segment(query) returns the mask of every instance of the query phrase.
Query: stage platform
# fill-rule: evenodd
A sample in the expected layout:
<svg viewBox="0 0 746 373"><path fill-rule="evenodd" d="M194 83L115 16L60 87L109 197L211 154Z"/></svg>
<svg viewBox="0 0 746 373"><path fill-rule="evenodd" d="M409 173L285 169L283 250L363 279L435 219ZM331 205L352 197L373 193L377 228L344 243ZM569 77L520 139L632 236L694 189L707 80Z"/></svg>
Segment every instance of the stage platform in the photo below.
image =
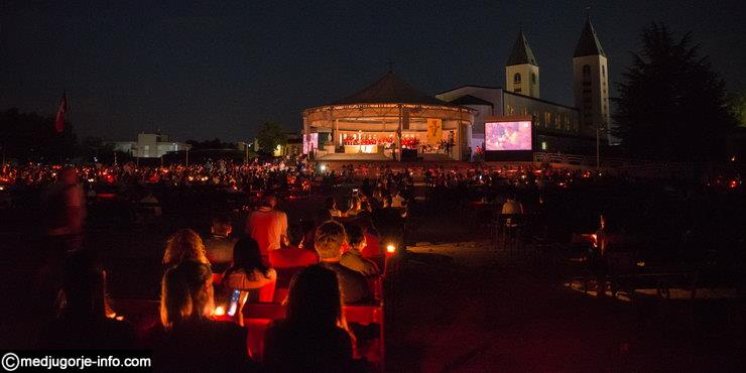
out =
<svg viewBox="0 0 746 373"><path fill-rule="evenodd" d="M393 161L395 160L379 153L368 154L364 153L349 154L343 153L336 153L332 154L327 154L321 157L317 157L315 161L334 162L338 161L345 162L372 162ZM455 161L448 156L449 155L438 153L426 153L421 155L417 161L434 162Z"/></svg>
<svg viewBox="0 0 746 373"><path fill-rule="evenodd" d="M316 158L317 161L383 161L392 161L393 159L386 156L380 153L356 153L352 154L346 153L332 153Z"/></svg>

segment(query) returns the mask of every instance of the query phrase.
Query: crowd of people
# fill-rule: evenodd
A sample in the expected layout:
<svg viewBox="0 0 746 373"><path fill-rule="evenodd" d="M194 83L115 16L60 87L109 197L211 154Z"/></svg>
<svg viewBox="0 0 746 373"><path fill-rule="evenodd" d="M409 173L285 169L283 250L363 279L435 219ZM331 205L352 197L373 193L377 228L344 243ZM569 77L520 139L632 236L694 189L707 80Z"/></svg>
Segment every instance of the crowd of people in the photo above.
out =
<svg viewBox="0 0 746 373"><path fill-rule="evenodd" d="M0 186L7 190L39 189L43 199L46 243L51 253L63 253L58 316L43 329L38 346L48 348L153 348L156 367L165 372L183 368L187 370L351 371L365 366L358 360L356 326L345 323L343 305L376 304L381 295L375 283L385 271L384 241L393 235L403 236L402 228L422 190L436 208L449 208L452 201L463 200L488 206L498 214L514 215L540 212L552 216L544 202L555 194L552 205L577 209L577 199L598 196L582 195L593 187L616 185L614 190L634 184L635 179L578 168L556 168L529 164L515 165L456 164L442 165L355 164L330 166L310 163L303 158L243 164L221 161L193 165L139 166L134 164L67 167L30 165L1 167ZM153 192L187 188L206 188L257 198L241 222L230 214L214 213L208 234L201 235L191 229L181 229L170 237L164 249L159 324L140 334L106 303L106 273L92 250L83 248L88 199L102 184L122 189L141 188L136 201L158 205ZM241 306L255 302L286 303L286 317L273 323L265 334L262 358L250 354ZM278 209L278 196L288 197L292 192L325 194L326 198L312 219L303 219L299 234L292 234L288 214ZM334 195L337 186L346 191L344 199ZM604 206L585 215L595 218ZM577 189L582 196L566 192ZM612 225L620 226L618 216Z"/></svg>
<svg viewBox="0 0 746 373"><path fill-rule="evenodd" d="M139 347L153 349L154 367L160 371L255 371L260 368L269 371L357 371L365 369L365 362L355 360L356 337L344 318L341 306L352 304L376 304L376 291L369 285L382 274L377 263L382 258L379 250L366 250L366 236L375 242L375 232L365 229L370 223L358 223L359 216L333 218L327 209L319 211L320 219L309 236L304 236L303 247L288 246L285 214L275 209L275 197L267 193L262 199L262 207L251 214L246 223L245 235L237 240L231 237L230 222L220 215L215 218L210 236L204 239L192 229L182 229L170 237L165 247L162 261L164 270L161 284L160 323L139 334L109 307L106 295L106 273L92 250L73 248L66 255L58 307L58 316L44 328L39 340L39 347L63 349L123 349ZM266 332L261 366L247 345L247 331L243 326L241 307L245 304L259 301L285 303L288 316L271 324ZM223 295L235 292L240 293L235 319L221 320L229 304ZM280 298L274 296L280 271L293 274L288 291Z"/></svg>
<svg viewBox="0 0 746 373"><path fill-rule="evenodd" d="M258 207L246 217L243 232L233 232L234 222L229 215L215 214L208 234L203 237L192 229L181 229L169 237L162 257L163 275L161 283L160 322L142 333L109 307L106 294L106 272L97 259L96 252L83 244L86 205L83 187L78 182L78 169L62 166L45 193L46 205L51 213L46 232L51 253L62 256L62 281L56 304L57 317L44 328L39 338L39 347L49 348L112 349L142 348L153 349L154 367L160 371L359 371L367 369L366 362L359 359L354 328L346 323L342 309L344 305L376 305L380 300L380 278L384 262L380 236L373 223L375 211L390 209L403 219L407 203L396 188L403 185L402 179L392 174L370 189L376 192L370 197L357 187L346 199L340 210L334 197L328 197L313 221L306 220L303 235L293 243L290 239L287 214L277 208L277 198L272 187L262 186ZM249 348L242 310L245 303L272 302L286 305L287 317L272 323L265 333L263 352L258 355Z"/></svg>

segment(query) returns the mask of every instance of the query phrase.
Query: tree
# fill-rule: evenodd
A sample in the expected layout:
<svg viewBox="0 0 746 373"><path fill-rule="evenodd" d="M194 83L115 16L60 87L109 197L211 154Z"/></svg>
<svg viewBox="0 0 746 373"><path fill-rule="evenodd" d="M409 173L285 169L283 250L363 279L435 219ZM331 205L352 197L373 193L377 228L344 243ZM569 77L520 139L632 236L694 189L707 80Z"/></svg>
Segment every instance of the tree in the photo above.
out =
<svg viewBox="0 0 746 373"><path fill-rule="evenodd" d="M741 93L731 95L728 100L728 105L731 112L731 115L735 118L736 122L739 126L746 127L746 94Z"/></svg>
<svg viewBox="0 0 746 373"><path fill-rule="evenodd" d="M33 112L29 113L20 112L16 107L0 112L0 147L8 159L15 159L21 162L29 161L48 162L60 162L68 160L76 156L78 150L76 136L71 125L66 121L63 133L57 133L53 130L53 117L45 117Z"/></svg>
<svg viewBox="0 0 746 373"><path fill-rule="evenodd" d="M259 152L266 154L272 154L279 144L283 146L287 144L287 137L282 127L278 123L272 122L265 122L262 126L256 137L259 145Z"/></svg>
<svg viewBox="0 0 746 373"><path fill-rule="evenodd" d="M634 63L623 73L624 81L618 85L617 110L614 115L617 128L611 132L621 139L625 149L634 156L673 160L712 160L722 156L723 143L728 132L735 122L726 105L725 84L712 69L707 57L699 57L699 46L693 44L690 32L677 41L665 25L653 23L642 31L641 37L642 47L640 53L633 53Z"/></svg>

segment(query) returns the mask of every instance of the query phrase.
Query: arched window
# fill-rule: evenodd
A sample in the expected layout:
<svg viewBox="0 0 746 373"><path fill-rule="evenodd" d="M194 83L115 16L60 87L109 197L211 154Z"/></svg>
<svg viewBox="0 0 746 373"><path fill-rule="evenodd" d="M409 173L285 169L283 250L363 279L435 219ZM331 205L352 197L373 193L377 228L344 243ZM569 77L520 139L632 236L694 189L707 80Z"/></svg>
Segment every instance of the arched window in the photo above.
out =
<svg viewBox="0 0 746 373"><path fill-rule="evenodd" d="M605 77L606 73L606 71L605 66L602 66L602 77Z"/></svg>
<svg viewBox="0 0 746 373"><path fill-rule="evenodd" d="M584 65L582 68L582 74L584 79L590 78L591 73L591 69L589 65Z"/></svg>
<svg viewBox="0 0 746 373"><path fill-rule="evenodd" d="M521 77L520 73L515 73L514 76L514 84L521 84Z"/></svg>
<svg viewBox="0 0 746 373"><path fill-rule="evenodd" d="M537 82L537 77L535 73L531 73L531 77L532 83L533 84L535 85Z"/></svg>

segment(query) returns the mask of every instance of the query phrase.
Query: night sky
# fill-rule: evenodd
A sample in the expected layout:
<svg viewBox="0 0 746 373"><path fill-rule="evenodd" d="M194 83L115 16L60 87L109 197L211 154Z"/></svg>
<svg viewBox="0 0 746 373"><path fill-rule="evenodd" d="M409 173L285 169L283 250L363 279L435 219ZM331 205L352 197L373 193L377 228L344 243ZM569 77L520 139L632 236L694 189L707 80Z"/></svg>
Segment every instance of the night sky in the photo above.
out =
<svg viewBox="0 0 746 373"><path fill-rule="evenodd" d="M609 60L611 85L618 83L622 70L631 62L629 51L637 49L640 30L652 21L663 21L679 35L690 30L730 89L746 93L746 4L743 0L599 1L559 0L533 1L266 1L104 1L66 1L0 0L0 110L15 107L52 116L64 89L69 94L69 118L80 136L96 135L113 140L131 140L140 131L160 130L179 140L218 138L233 141L251 138L262 121L276 120L292 131L301 129L301 111L354 93L385 73L391 59L396 73L422 91L433 94L465 84L503 86L505 62L521 25L541 67L541 92L544 99L572 105L571 58L585 19L585 6L591 5L592 20Z"/></svg>

